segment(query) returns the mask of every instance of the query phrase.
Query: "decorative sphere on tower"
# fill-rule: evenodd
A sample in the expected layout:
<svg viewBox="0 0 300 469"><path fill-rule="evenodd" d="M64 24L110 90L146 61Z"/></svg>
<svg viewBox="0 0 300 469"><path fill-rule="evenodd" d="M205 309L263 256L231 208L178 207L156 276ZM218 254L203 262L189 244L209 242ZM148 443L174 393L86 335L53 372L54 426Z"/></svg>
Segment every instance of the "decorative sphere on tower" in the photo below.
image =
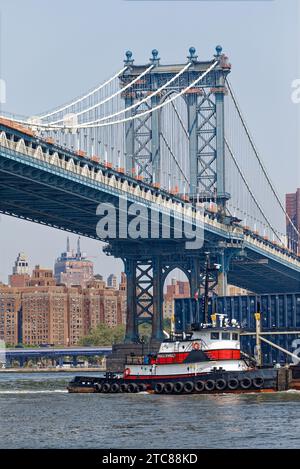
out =
<svg viewBox="0 0 300 469"><path fill-rule="evenodd" d="M218 56L221 55L222 50L222 46L218 45L217 45L215 49L216 49L216 52Z"/></svg>
<svg viewBox="0 0 300 469"><path fill-rule="evenodd" d="M189 54L188 59L191 61L197 61L197 57L199 56L196 55L196 51L195 47L191 46L189 49Z"/></svg>
<svg viewBox="0 0 300 469"><path fill-rule="evenodd" d="M195 47L192 46L189 48L189 52L191 57L195 56L196 51Z"/></svg>
<svg viewBox="0 0 300 469"><path fill-rule="evenodd" d="M152 52L153 59L156 60L158 56L158 50L157 49L153 49Z"/></svg>

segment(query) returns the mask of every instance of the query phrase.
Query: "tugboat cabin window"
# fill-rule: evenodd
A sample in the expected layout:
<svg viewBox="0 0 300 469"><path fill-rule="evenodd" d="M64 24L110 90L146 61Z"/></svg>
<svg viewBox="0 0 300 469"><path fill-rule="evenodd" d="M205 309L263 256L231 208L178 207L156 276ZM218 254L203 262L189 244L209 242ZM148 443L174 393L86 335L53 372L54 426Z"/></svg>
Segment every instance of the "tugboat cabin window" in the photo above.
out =
<svg viewBox="0 0 300 469"><path fill-rule="evenodd" d="M238 334L236 333L232 333L232 340L238 340Z"/></svg>
<svg viewBox="0 0 300 469"><path fill-rule="evenodd" d="M219 332L211 332L211 340L219 340Z"/></svg>
<svg viewBox="0 0 300 469"><path fill-rule="evenodd" d="M222 332L222 340L230 340L230 333L228 332Z"/></svg>

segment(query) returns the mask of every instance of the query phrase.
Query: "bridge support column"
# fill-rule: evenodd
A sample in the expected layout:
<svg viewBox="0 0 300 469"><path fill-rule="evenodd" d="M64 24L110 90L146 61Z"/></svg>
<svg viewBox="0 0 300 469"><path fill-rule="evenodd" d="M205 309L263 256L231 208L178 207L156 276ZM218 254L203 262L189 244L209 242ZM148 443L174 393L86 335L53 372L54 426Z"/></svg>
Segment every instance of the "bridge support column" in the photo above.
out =
<svg viewBox="0 0 300 469"><path fill-rule="evenodd" d="M224 132L224 88L222 88L215 93L216 119L216 169L217 179L216 183L217 191L217 199L220 206L224 208L227 198L229 198L229 194L227 197L225 190L225 155Z"/></svg>
<svg viewBox="0 0 300 469"><path fill-rule="evenodd" d="M125 163L126 169L131 175L135 168L134 153L134 120L132 120L125 122L125 143L126 159ZM125 108L131 107L134 101L132 96L125 98ZM125 117L127 118L132 116L132 110L125 113Z"/></svg>
<svg viewBox="0 0 300 469"><path fill-rule="evenodd" d="M151 118L151 138L152 136L151 142L152 164L152 182L160 183L160 176L161 172L160 163L161 165L160 156L160 112L161 111L157 110L152 113ZM159 96L155 95L151 100L151 104L152 108L153 108L159 104Z"/></svg>
<svg viewBox="0 0 300 469"><path fill-rule="evenodd" d="M163 332L163 276L160 256L155 256L152 261L153 283L153 306L152 329L152 335L151 339L154 341L162 341L164 337Z"/></svg>
<svg viewBox="0 0 300 469"><path fill-rule="evenodd" d="M198 154L197 156L198 148L198 143L197 130L198 126L197 103L197 94L192 93L187 96L188 125L189 141L189 153L190 175L190 192L189 190L191 196L196 196L198 187Z"/></svg>
<svg viewBox="0 0 300 469"><path fill-rule="evenodd" d="M137 303L136 299L137 295L136 272L136 268L137 264L136 260L132 259L124 259L126 277L127 279L127 310L126 327L125 342L127 343L136 342L138 339L138 331L137 308Z"/></svg>
<svg viewBox="0 0 300 469"><path fill-rule="evenodd" d="M161 121L161 114L160 110L155 110L151 115L151 148L152 170L152 182L160 183L161 166L160 143ZM152 52L152 59L150 59L153 65L158 66L159 64L158 51L154 49ZM160 100L160 95L158 95L151 97L151 107L153 108L159 104ZM152 87L153 91L158 90L159 86L156 76L154 74L153 78Z"/></svg>
<svg viewBox="0 0 300 469"><path fill-rule="evenodd" d="M217 258L219 263L220 267L218 271L218 279L217 292L219 296L224 296L228 295L228 273L230 269L231 260L243 254L243 252L240 245L236 245L235 247L220 247Z"/></svg>

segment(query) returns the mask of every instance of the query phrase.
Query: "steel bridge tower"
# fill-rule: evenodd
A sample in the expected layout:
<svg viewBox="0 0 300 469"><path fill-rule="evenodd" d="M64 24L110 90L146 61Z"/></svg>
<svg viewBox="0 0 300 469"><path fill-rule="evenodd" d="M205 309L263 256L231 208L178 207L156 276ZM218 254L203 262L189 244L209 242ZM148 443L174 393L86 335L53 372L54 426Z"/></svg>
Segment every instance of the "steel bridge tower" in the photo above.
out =
<svg viewBox="0 0 300 469"><path fill-rule="evenodd" d="M217 46L215 55L213 59L218 61L218 65L198 84L187 91L183 96L187 108L189 144L189 192L191 199L216 201L219 206L224 206L226 201L229 197L225 187L224 111L224 96L226 92L225 81L231 67L226 56L222 52L222 46ZM135 171L149 182L159 183L161 178L161 162L160 147L161 121L161 108L149 114L127 122L125 130L126 160L127 168L130 172ZM185 65L161 65L157 50L153 49L150 61L154 68L122 94L127 109L141 99L154 92L176 75ZM173 93L179 93L190 85L206 71L212 65L212 60L206 61L199 61L194 47L190 47L188 61L192 64L181 76L160 93L152 97L150 102L129 110L126 117L130 117L137 113L154 107L159 104L169 95ZM128 67L120 78L121 86L125 86L136 78L149 67L149 64L143 65L134 65L131 51L127 51L125 63Z"/></svg>
<svg viewBox="0 0 300 469"><path fill-rule="evenodd" d="M216 53L211 60L199 61L194 47L190 47L188 58L189 68L163 90L137 107L132 106L160 88L178 74L186 64L161 65L158 55L158 51L154 49L149 64L135 65L130 51L126 52L125 64L127 68L120 77L120 86L124 88L152 65L152 69L121 94L125 102L126 118L159 105L171 94L180 92L189 86L188 91L182 95L187 109L189 152L189 197L192 204L198 201L213 201L217 203L220 214L225 214L226 200L230 199L225 186L224 110L224 97L226 93L225 81L231 67L226 56L222 52L221 46L216 46ZM120 240L111 243L105 250L109 254L123 259L127 278L127 319L126 342L138 342L138 325L142 322L150 322L152 326L152 341L159 341L163 339L163 286L166 277L174 268L178 268L186 274L190 284L192 297L204 282L205 252L186 251L183 245L174 251L174 243L168 243L164 240L140 244ZM126 171L141 176L148 182L159 184L161 180L162 166L160 140L162 125L161 109L125 122L125 135ZM194 81L203 75L216 60L218 64L195 86L190 86ZM211 286L215 287L218 280L215 274Z"/></svg>

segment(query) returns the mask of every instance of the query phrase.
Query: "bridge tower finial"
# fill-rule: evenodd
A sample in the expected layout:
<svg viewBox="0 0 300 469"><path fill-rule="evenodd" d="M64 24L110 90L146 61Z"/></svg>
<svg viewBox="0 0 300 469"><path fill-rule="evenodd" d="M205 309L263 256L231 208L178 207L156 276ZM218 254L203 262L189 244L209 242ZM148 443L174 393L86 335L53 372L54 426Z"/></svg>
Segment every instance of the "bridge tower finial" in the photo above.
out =
<svg viewBox="0 0 300 469"><path fill-rule="evenodd" d="M222 47L221 45L217 45L215 49L216 51L216 53L215 57L217 58L221 56L222 51Z"/></svg>
<svg viewBox="0 0 300 469"><path fill-rule="evenodd" d="M132 57L133 54L132 53L130 50L127 50L125 54L126 55L126 59L124 61L125 64L128 65L132 65L134 61L134 59Z"/></svg>
<svg viewBox="0 0 300 469"><path fill-rule="evenodd" d="M150 58L150 63L151 61L153 65L159 65L160 58L158 56L158 51L157 49L153 49L151 53L152 53L152 58Z"/></svg>
<svg viewBox="0 0 300 469"><path fill-rule="evenodd" d="M189 49L189 53L190 55L186 57L190 60L189 61L193 62L197 62L198 56L196 54L196 48L192 46Z"/></svg>

